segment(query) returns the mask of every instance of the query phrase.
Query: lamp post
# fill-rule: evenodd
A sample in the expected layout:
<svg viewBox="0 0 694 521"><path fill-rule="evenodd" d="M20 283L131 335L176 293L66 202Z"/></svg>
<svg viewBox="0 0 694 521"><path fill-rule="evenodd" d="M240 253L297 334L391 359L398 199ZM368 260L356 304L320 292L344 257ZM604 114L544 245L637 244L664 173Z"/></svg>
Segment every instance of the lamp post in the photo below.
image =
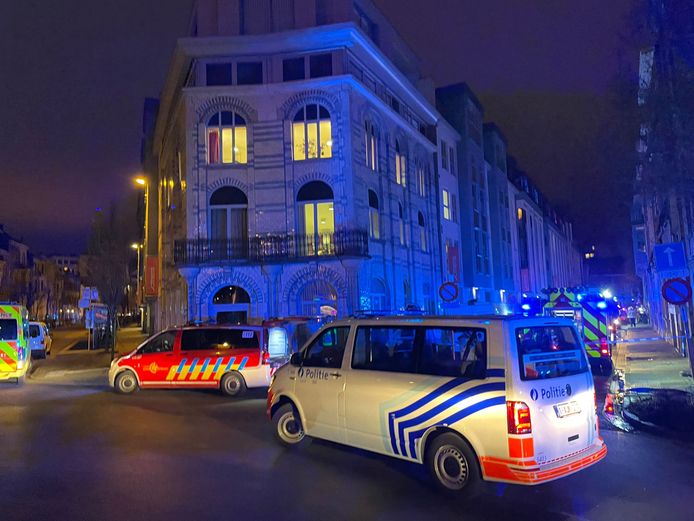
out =
<svg viewBox="0 0 694 521"><path fill-rule="evenodd" d="M141 256L140 252L142 247L142 245L138 243L131 244L131 248L137 250L137 261L136 284L136 300L139 307L140 293L140 275L141 265L140 260Z"/></svg>
<svg viewBox="0 0 694 521"><path fill-rule="evenodd" d="M140 293L140 249L144 247L145 264L149 246L148 237L149 203L149 183L147 177L141 175L134 178L134 182L138 188L144 188L144 194L145 212L144 219L143 244L138 244L138 278L137 282L138 302L138 307L140 311L140 327L145 331L145 309L143 305L144 299Z"/></svg>

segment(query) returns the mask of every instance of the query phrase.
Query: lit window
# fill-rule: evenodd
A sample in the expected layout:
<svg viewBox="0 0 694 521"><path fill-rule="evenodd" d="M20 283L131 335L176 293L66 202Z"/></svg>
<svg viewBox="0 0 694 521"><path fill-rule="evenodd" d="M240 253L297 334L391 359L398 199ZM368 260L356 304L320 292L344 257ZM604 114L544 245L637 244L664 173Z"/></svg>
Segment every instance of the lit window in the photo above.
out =
<svg viewBox="0 0 694 521"><path fill-rule="evenodd" d="M396 139L396 153L395 157L396 183L402 186L406 186L406 159L404 151L401 147L399 142Z"/></svg>
<svg viewBox="0 0 694 521"><path fill-rule="evenodd" d="M378 142L376 129L373 124L367 121L365 124L365 164L373 171L378 171Z"/></svg>
<svg viewBox="0 0 694 521"><path fill-rule="evenodd" d="M299 206L300 228L304 235L300 241L299 248L304 255L326 255L334 253L333 235L335 231L334 216L333 191L328 185L320 181L313 181L306 184L298 191L296 199Z"/></svg>
<svg viewBox="0 0 694 521"><path fill-rule="evenodd" d="M294 117L292 126L293 148L293 159L296 161L319 158L332 158L332 139L330 115L327 109L321 105L311 104L300 109Z"/></svg>
<svg viewBox="0 0 694 521"><path fill-rule="evenodd" d="M372 190L368 190L369 208L369 233L371 238L376 239L380 239L379 207L379 204L377 194Z"/></svg>
<svg viewBox="0 0 694 521"><path fill-rule="evenodd" d="M444 220L451 220L450 196L449 191L444 189L442 192L443 214Z"/></svg>
<svg viewBox="0 0 694 521"><path fill-rule="evenodd" d="M247 164L247 129L245 119L236 113L228 111L223 111L213 115L208 121L207 126L208 164L233 164L231 163L243 164Z"/></svg>

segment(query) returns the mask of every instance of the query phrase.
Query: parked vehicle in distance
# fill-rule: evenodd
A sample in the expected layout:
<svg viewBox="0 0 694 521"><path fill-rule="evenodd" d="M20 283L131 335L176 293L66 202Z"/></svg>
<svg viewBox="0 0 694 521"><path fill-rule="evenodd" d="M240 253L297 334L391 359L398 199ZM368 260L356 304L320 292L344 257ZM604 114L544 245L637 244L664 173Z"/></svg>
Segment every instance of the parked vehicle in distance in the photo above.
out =
<svg viewBox="0 0 694 521"><path fill-rule="evenodd" d="M42 322L29 322L29 344L32 358L44 358L51 353L52 339L48 332L46 325Z"/></svg>
<svg viewBox="0 0 694 521"><path fill-rule="evenodd" d="M203 388L220 389L226 396L240 396L249 388L268 386L274 366L267 350L267 336L265 327L249 325L221 325L217 326L188 326L168 329L148 339L131 353L113 361L109 373L109 384L117 392L127 394L142 388Z"/></svg>
<svg viewBox="0 0 694 521"><path fill-rule="evenodd" d="M267 409L279 441L289 447L304 444L308 435L427 465L435 482L446 491L471 493L479 480L531 485L557 479L594 464L606 455L606 446L599 435L593 381L585 349L572 320L549 318L492 317L383 317L340 320L324 327L274 375L268 394Z"/></svg>
<svg viewBox="0 0 694 521"><path fill-rule="evenodd" d="M15 303L0 303L0 381L14 379L19 384L23 382L31 365L31 357L28 343L29 335L29 323L28 312L25 307Z"/></svg>

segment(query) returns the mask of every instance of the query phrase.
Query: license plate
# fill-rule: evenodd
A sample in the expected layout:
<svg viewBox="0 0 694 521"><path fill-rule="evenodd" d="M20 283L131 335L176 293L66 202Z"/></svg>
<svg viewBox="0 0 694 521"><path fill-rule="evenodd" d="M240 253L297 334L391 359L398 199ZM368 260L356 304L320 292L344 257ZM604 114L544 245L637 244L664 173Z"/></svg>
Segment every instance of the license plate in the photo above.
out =
<svg viewBox="0 0 694 521"><path fill-rule="evenodd" d="M564 403L555 405L554 408L556 413L559 418L565 417L570 415L577 414L581 412L581 407L577 402L573 401L573 402Z"/></svg>

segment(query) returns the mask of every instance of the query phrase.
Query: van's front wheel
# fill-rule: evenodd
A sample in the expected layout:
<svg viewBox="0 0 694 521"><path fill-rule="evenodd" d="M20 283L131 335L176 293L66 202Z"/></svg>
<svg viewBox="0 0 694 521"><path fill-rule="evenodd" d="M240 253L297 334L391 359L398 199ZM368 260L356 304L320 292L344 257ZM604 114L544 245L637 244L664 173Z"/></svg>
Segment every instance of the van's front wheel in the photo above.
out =
<svg viewBox="0 0 694 521"><path fill-rule="evenodd" d="M476 493L480 480L480 471L476 456L467 443L458 436L452 433L446 433L438 436L428 445L425 455L425 463L432 477L439 488L450 493L462 494L469 496Z"/></svg>
<svg viewBox="0 0 694 521"><path fill-rule="evenodd" d="M272 421L276 439L283 445L289 447L300 447L306 445L308 441L302 426L301 421L294 407L290 403L286 403L278 408L272 416Z"/></svg>

